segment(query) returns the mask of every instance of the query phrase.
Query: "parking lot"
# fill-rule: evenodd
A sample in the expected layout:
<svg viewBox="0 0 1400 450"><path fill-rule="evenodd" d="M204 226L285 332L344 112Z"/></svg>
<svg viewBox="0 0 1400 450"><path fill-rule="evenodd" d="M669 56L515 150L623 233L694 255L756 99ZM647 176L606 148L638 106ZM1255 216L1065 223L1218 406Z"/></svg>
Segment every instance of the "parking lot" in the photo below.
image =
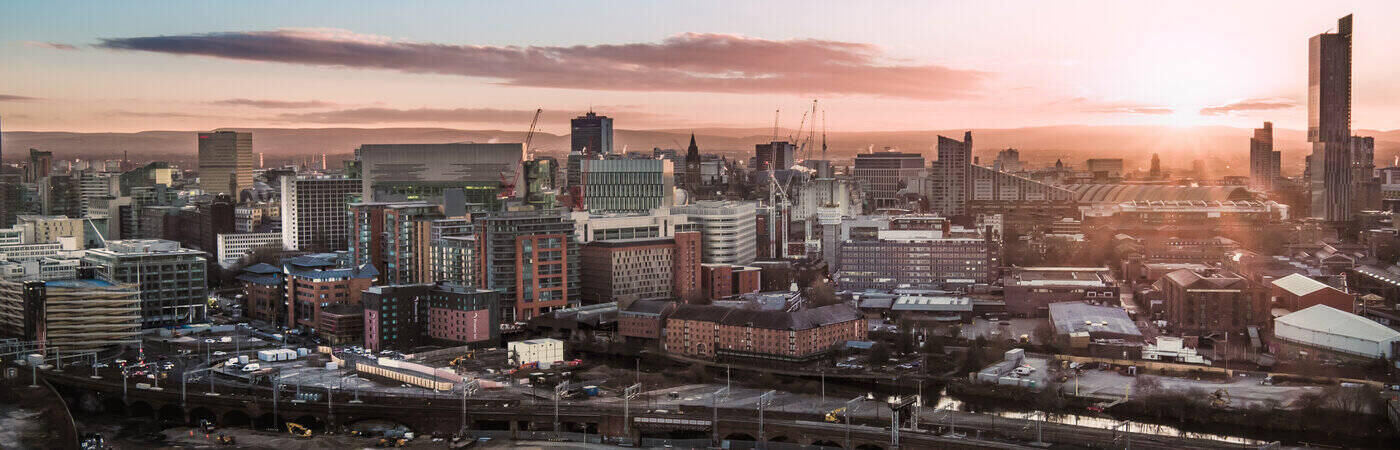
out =
<svg viewBox="0 0 1400 450"><path fill-rule="evenodd" d="M1029 339L1032 344L1039 344L1034 331L1040 324L1046 323L1046 319L1040 318L1013 318L997 321L989 320L976 316L971 324L963 325L960 331L960 338L971 340L979 336L983 337L990 341L1003 341L1009 339L1018 339L1023 335Z"/></svg>

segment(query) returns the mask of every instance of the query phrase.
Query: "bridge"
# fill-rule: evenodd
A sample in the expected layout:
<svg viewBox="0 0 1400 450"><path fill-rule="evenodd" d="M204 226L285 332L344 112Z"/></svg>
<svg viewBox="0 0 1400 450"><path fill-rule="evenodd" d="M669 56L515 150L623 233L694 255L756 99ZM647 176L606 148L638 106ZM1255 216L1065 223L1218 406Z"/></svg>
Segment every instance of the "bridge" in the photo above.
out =
<svg viewBox="0 0 1400 450"><path fill-rule="evenodd" d="M342 432L364 421L402 424L421 434L454 434L463 429L480 430L502 438L539 439L556 430L554 402L511 399L471 398L464 401L461 396L389 397L360 395L362 402L354 402L349 392L336 392L315 402L291 400L289 386L283 386L282 394L275 402L268 387L220 388L219 395L210 395L197 387L183 393L178 386L159 389L124 388L118 376L96 379L80 374L49 371L42 375L73 407L111 415L153 419L168 425L194 424L203 419L222 427L280 428L285 421L297 422L319 432ZM624 409L611 402L590 402L586 404L560 404L557 410L558 430L574 435L626 439L632 442L647 438L683 440L692 443L728 441L732 448L744 448L760 441L775 444L768 447L817 446L874 450L893 449L888 414L883 419L853 415L851 425L824 422L822 412L765 411L762 427L755 407L732 408L685 405L665 411L648 411L634 404L624 420ZM1034 422L968 414L958 419L957 431L967 432L961 436L938 435L900 427L899 442L902 448L1034 448L1024 444L1038 435ZM1121 446L1123 437L1115 431L1045 423L1047 441L1097 446L1117 441ZM1227 446L1219 442L1132 434L1131 445L1142 449L1215 448Z"/></svg>

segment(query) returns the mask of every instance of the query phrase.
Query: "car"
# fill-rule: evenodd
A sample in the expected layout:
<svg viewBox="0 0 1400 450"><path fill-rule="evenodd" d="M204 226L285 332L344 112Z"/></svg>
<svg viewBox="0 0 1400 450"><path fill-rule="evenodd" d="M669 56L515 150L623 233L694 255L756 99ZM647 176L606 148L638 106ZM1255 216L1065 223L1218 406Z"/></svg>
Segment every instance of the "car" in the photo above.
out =
<svg viewBox="0 0 1400 450"><path fill-rule="evenodd" d="M93 365L94 368L105 368L109 367L109 365L105 363L98 363Z"/></svg>
<svg viewBox="0 0 1400 450"><path fill-rule="evenodd" d="M215 351L214 353L213 351L213 356L224 356L228 354L227 352L223 351Z"/></svg>

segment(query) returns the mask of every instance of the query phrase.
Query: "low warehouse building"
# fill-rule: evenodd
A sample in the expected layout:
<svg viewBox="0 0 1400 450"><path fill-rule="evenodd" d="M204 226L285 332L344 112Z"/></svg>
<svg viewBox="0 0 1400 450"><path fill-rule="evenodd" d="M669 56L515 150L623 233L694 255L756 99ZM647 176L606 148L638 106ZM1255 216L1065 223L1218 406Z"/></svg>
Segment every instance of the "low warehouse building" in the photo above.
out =
<svg viewBox="0 0 1400 450"><path fill-rule="evenodd" d="M1400 344L1400 332L1360 316L1319 304L1275 319L1274 340L1342 355L1374 359L1392 359L1396 354L1396 349ZM1300 356L1304 354L1300 352L1292 354ZM1276 353L1284 353L1275 348Z"/></svg>

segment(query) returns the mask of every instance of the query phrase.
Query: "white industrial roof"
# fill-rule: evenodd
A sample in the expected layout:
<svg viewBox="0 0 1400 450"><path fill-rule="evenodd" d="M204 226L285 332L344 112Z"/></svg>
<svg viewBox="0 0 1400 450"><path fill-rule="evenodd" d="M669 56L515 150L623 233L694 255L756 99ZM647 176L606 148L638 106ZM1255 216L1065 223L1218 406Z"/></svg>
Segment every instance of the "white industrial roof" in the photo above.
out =
<svg viewBox="0 0 1400 450"><path fill-rule="evenodd" d="M1304 296L1325 288L1331 287L1326 284L1297 273L1294 273L1271 282L1281 288L1296 296Z"/></svg>
<svg viewBox="0 0 1400 450"><path fill-rule="evenodd" d="M1324 305L1319 304L1275 319L1277 323L1284 323L1294 327L1375 342L1385 342L1391 340L1400 339L1400 331L1395 330L1371 320Z"/></svg>

